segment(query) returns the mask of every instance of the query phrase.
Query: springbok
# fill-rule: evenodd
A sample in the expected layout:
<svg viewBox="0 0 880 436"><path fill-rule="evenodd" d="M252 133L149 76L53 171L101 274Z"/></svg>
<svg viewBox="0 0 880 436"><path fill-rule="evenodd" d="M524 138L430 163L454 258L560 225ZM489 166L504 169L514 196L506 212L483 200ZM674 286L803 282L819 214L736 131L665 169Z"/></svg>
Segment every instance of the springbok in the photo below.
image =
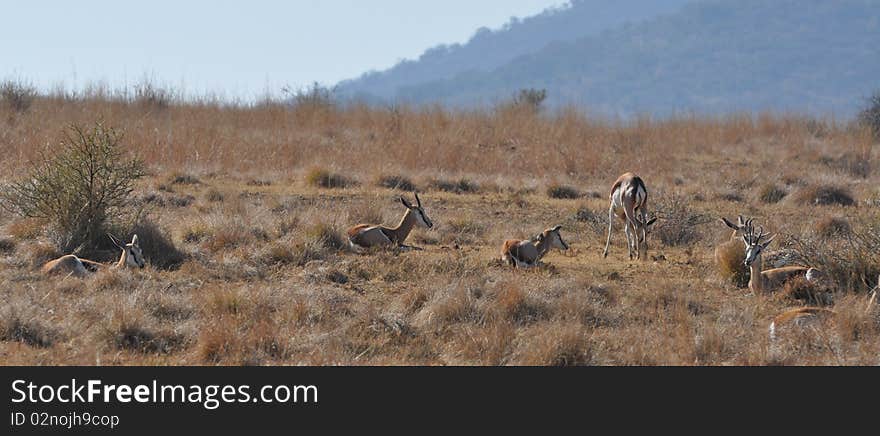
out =
<svg viewBox="0 0 880 436"><path fill-rule="evenodd" d="M502 247L502 261L518 268L527 268L537 266L541 258L553 248L568 251L569 247L562 238L560 233L561 225L546 229L533 238L528 240L517 240L513 239L505 241Z"/></svg>
<svg viewBox="0 0 880 436"><path fill-rule="evenodd" d="M718 264L722 263L722 253L727 251L729 246L736 244L740 244L740 239L745 233L747 228L751 226L752 219L745 219L743 215L739 215L735 224L723 217L719 218L725 225L733 230L730 240L720 244L715 249L715 257ZM762 253L762 258L765 265L770 265L771 268L776 268L791 265L797 262L800 257L794 250L786 249L778 249L776 250L767 250Z"/></svg>
<svg viewBox="0 0 880 436"><path fill-rule="evenodd" d="M818 279L821 274L817 269L803 266L788 266L762 271L762 253L775 237L771 237L765 241L761 240L767 236L761 227L756 235L749 219L741 239L745 245L745 256L744 263L750 270L749 289L754 292L759 292L776 289L792 278L802 276L811 281Z"/></svg>
<svg viewBox="0 0 880 436"><path fill-rule="evenodd" d="M90 273L106 267L112 269L128 267L133 267L144 268L145 262L142 251L139 245L137 233L134 235L130 243L123 245L114 237L108 234L108 236L116 247L122 251L120 258L115 264L109 265L78 257L72 254L65 255L53 260L47 262L41 269L44 274L62 274L73 275L77 277L82 277Z"/></svg>
<svg viewBox="0 0 880 436"><path fill-rule="evenodd" d="M619 177L613 184L610 195L609 220L609 226L607 239L603 257L607 257L611 239L613 220L615 215L624 222L625 232L628 244L629 258L633 258L635 252L638 259L647 260L647 235L657 218L647 219L647 191L643 179L629 171Z"/></svg>
<svg viewBox="0 0 880 436"><path fill-rule="evenodd" d="M819 307L803 307L794 309L788 310L774 317L769 326L769 337L771 341L775 342L782 329L801 328L818 328L822 323L833 322L837 312L830 309ZM865 316L870 314L877 297L878 288L876 286L872 291L865 310Z"/></svg>
<svg viewBox="0 0 880 436"><path fill-rule="evenodd" d="M403 244L414 226L418 225L425 228L432 228L433 224L426 214L417 193L415 194L416 206L412 206L402 195L399 200L407 209L398 225L393 228L377 225L359 224L349 228L347 232L350 246L356 250L366 249L381 246L392 246L407 249L415 248Z"/></svg>

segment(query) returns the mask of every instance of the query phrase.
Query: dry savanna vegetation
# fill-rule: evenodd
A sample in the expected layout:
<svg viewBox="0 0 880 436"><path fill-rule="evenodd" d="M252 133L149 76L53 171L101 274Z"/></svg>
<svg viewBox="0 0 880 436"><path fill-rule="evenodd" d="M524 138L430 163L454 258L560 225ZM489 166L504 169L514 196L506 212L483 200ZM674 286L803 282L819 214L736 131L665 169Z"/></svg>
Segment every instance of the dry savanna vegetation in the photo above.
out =
<svg viewBox="0 0 880 436"><path fill-rule="evenodd" d="M225 104L208 99L183 102L169 91L143 86L130 96L98 90L40 95L25 89L0 102L0 180L7 188L83 138L114 142L120 166L104 165L106 171L131 171L131 183L92 227L63 231L58 222L82 211L65 208L48 217L5 206L0 216L0 364L383 365L855 365L880 363L880 320L864 306L880 272L880 206L875 135L855 123L775 114L621 120L596 119L575 110L545 113L510 105L482 111L456 111L439 108L340 106L314 95L288 104L270 100L250 105ZM717 219L744 214L778 236L769 249L790 249L802 263L824 271L822 285L800 282L759 294L748 291L741 242L724 246L732 232ZM629 261L621 225L615 222L610 256L603 258L610 184L624 171L637 172L648 184L650 209L660 218L649 236L648 261ZM417 190L434 229L416 229L406 242L423 250L351 252L344 231L359 222L394 225L405 211L397 197L411 197ZM68 251L109 263L120 254L102 234L111 230L126 242L137 232L147 261L146 268L108 269L83 277L41 275L41 264ZM516 271L498 260L503 240L529 237L558 223L571 250L547 254L544 267ZM767 336L770 319L787 309L818 304L834 309L837 317L825 328L790 332L772 344Z"/></svg>

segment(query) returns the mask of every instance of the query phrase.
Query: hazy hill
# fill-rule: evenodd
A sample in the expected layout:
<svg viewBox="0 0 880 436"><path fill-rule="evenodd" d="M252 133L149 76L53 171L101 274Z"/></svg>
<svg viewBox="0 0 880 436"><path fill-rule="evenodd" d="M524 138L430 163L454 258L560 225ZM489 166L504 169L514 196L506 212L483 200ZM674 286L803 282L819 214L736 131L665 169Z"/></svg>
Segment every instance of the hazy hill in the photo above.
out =
<svg viewBox="0 0 880 436"><path fill-rule="evenodd" d="M675 11L691 0L619 0L611 2L604 0L575 0L566 6L548 9L538 15L522 19L512 19L500 29L492 30L485 28L478 29L472 38L465 44L441 45L428 49L416 60L406 60L385 71L367 73L358 78L340 83L336 89L340 95L370 98L393 99L401 87L437 80L448 79L460 73L471 71L490 71L522 55L535 52L555 41L573 41L584 36L597 35L603 31L631 22L637 22Z"/></svg>
<svg viewBox="0 0 880 436"><path fill-rule="evenodd" d="M869 93L880 86L880 0L710 0L684 6L677 12L573 41L553 43L533 53L522 55L490 71L470 71L445 79L402 86L397 95L399 99L418 103L438 101L455 106L489 104L508 98L519 88L546 88L550 105L574 104L607 114L653 113L663 115L678 111L718 113L740 110L775 110L852 115Z"/></svg>

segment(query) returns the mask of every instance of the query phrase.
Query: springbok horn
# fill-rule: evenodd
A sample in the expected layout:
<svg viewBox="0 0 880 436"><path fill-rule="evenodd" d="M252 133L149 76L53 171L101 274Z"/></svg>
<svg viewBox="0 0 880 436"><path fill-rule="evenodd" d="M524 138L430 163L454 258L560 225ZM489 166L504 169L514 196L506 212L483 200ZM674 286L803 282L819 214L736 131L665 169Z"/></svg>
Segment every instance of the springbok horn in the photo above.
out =
<svg viewBox="0 0 880 436"><path fill-rule="evenodd" d="M107 235L115 246L121 250L124 249L118 241L112 234L108 233L107 234Z"/></svg>
<svg viewBox="0 0 880 436"><path fill-rule="evenodd" d="M417 204L418 207L421 208L421 202L417 193L414 193Z"/></svg>

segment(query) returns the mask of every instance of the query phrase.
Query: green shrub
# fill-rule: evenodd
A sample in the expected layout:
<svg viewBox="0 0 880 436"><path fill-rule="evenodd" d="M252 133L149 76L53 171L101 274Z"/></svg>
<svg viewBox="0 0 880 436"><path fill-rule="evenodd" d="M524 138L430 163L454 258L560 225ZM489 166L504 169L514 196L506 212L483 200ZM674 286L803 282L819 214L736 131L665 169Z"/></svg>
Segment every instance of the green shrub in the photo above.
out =
<svg viewBox="0 0 880 436"><path fill-rule="evenodd" d="M98 122L91 130L73 124L67 129L64 139L57 146L43 152L41 159L32 166L25 177L3 186L0 196L4 208L25 217L45 219L49 226L49 233L56 246L65 253L96 247L112 224L121 222L132 211L126 210L135 181L144 176L144 166L141 160L127 156L121 144L122 134Z"/></svg>

